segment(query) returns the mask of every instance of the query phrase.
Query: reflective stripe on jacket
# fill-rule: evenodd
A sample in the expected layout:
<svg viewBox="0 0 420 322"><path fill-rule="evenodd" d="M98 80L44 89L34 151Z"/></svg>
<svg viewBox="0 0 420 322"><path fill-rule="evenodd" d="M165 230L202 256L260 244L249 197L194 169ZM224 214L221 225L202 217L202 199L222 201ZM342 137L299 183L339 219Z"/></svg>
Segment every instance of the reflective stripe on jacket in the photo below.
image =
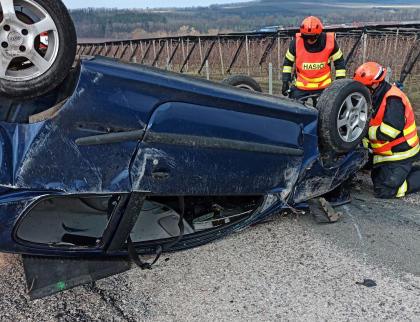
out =
<svg viewBox="0 0 420 322"><path fill-rule="evenodd" d="M392 86L390 90L385 95L375 117L371 119L370 126L368 134L370 143L374 153L374 164L387 161L398 161L410 158L417 154L420 150L419 141L413 110L410 102L406 95L398 88L396 86ZM405 118L406 122L402 132L397 129L395 129L383 122L388 97L395 96L401 98L402 101L405 107ZM376 139L377 131L379 131L395 139L391 141L380 141ZM400 152L392 152L392 148L406 142L410 148L408 150Z"/></svg>
<svg viewBox="0 0 420 322"><path fill-rule="evenodd" d="M299 32L296 36L296 68L297 78L296 85L299 89L306 90L314 90L326 88L331 82L331 69L329 65L330 61L330 57L335 45L335 38L334 33L326 33L327 36L326 45L323 51L316 53L309 53L305 48L304 41Z"/></svg>

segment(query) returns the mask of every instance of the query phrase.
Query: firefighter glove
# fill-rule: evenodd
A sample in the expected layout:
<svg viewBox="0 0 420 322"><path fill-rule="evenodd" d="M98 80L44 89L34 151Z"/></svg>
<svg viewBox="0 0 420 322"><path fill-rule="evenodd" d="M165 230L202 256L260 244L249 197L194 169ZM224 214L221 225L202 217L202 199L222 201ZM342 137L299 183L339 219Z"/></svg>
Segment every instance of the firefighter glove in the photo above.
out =
<svg viewBox="0 0 420 322"><path fill-rule="evenodd" d="M288 82L284 82L282 86L282 93L284 96L288 96L289 88L289 84Z"/></svg>

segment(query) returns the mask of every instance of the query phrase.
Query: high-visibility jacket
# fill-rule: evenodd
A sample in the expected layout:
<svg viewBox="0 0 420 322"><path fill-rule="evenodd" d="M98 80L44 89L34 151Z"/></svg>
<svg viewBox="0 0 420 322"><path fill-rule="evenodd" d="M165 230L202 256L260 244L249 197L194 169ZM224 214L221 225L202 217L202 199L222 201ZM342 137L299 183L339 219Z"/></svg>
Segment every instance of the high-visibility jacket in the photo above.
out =
<svg viewBox="0 0 420 322"><path fill-rule="evenodd" d="M369 135L369 141L374 153L374 164L390 161L398 161L410 158L416 155L420 151L419 140L416 126L414 113L410 102L406 95L401 90L395 86L392 86L390 90L385 95L375 117L371 119L368 135ZM383 122L384 115L386 108L387 98L391 96L400 97L405 107L405 118L406 122L402 132L390 126ZM380 141L376 139L377 131L379 131L395 139L390 141ZM392 152L392 148L405 143L407 150L400 152Z"/></svg>
<svg viewBox="0 0 420 322"><path fill-rule="evenodd" d="M308 52L305 48L304 41L300 33L296 34L296 72L297 76L296 85L299 89L306 90L317 90L326 88L331 82L331 78L330 57L335 45L335 38L334 33L326 33L327 36L326 45L323 51L315 53Z"/></svg>

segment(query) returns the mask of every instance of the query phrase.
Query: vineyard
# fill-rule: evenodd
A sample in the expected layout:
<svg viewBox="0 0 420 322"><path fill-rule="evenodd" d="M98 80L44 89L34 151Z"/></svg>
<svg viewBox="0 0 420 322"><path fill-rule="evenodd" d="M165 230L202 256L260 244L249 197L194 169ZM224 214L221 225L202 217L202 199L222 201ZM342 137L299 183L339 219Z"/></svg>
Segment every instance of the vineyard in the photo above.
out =
<svg viewBox="0 0 420 322"><path fill-rule="evenodd" d="M270 67L272 71L272 81L276 87L273 94L278 95L280 86L275 85L280 83L284 57L293 36L298 30L293 29L275 31L274 33L253 33L221 34L217 36L192 36L131 40L100 43L81 43L78 47L78 55L101 55L178 72L204 77L218 81L231 74L243 74L252 76L262 83L263 88L268 86ZM379 25L356 28L341 28L326 30L336 32L336 39L344 55L347 66L347 78L351 77L358 66L367 61L375 61L392 69L391 81L398 81L403 82L407 93L420 91L420 74L418 61L420 54L420 41L419 36L420 24L403 25Z"/></svg>

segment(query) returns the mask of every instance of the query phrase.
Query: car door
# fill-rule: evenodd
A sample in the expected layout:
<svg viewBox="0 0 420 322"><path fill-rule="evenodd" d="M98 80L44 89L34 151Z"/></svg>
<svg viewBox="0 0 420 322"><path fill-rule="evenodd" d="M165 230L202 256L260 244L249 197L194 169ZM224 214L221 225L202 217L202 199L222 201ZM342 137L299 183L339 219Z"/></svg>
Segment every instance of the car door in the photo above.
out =
<svg viewBox="0 0 420 322"><path fill-rule="evenodd" d="M218 108L180 102L168 102L159 106L155 111L149 122L144 138L140 145L131 169L133 191L147 191L153 194L165 195L182 194L180 195L261 194L273 189L280 191L293 184L305 157L303 140L304 122L308 124L316 119L316 113L308 110L307 115L301 115L303 109L297 109L289 106L287 100L285 106L271 106L264 112L253 113L244 107L244 111L229 109L229 105ZM271 105L262 100L261 104Z"/></svg>

